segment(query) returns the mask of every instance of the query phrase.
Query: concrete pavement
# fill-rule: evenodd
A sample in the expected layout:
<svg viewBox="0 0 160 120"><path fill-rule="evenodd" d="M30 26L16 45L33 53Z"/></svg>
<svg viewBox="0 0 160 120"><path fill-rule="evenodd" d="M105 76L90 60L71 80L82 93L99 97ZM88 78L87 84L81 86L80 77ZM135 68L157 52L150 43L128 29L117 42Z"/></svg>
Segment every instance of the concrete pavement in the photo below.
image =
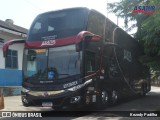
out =
<svg viewBox="0 0 160 120"><path fill-rule="evenodd" d="M50 111L53 110L49 107L24 107L22 104L21 100L21 96L20 95L18 96L12 96L4 97L4 109L0 110L1 111Z"/></svg>
<svg viewBox="0 0 160 120"><path fill-rule="evenodd" d="M109 119L116 120L159 120L160 118L158 117L131 117L108 117L102 114L95 115L98 113L92 114L91 114L79 117L59 117L51 117L45 118L47 117L41 118L36 118L43 120L43 119L48 120L54 119L57 120L111 120ZM21 96L11 96L7 97L4 97L4 100L5 108L1 110L0 111L34 111L32 112L40 111L49 111L53 110L49 107L24 107L22 104L21 100ZM124 106L128 106L124 104L129 104L130 106L137 101L141 101L144 99L136 99L138 100L130 101L131 102L121 104L117 106L106 109L106 112L108 110L117 111L115 110L120 110L124 111L129 110L132 108L130 107L126 107ZM160 94L160 87L152 87L152 89L150 93L148 94L152 94L146 99L150 98L153 99L159 98ZM160 111L160 106L158 105L156 105L155 110ZM29 118L12 118L13 119L17 120L26 119L31 119ZM156 100L155 99L153 104L158 104L157 103L157 100L159 103L159 99ZM1 119L10 120L11 118L1 118ZM152 103L149 102L147 105L148 106L152 105ZM153 97L156 96L157 96L158 94L158 97ZM51 113L49 112L47 113L49 114ZM137 108L139 107L134 106ZM108 112L104 113L106 114ZM140 110L142 109L137 109ZM46 113L48 112L44 112ZM140 105L140 102L139 103Z"/></svg>
<svg viewBox="0 0 160 120"><path fill-rule="evenodd" d="M24 107L22 104L21 100L21 96L20 95L18 96L12 96L4 97L4 109L0 110L1 111L50 111L53 109L49 107ZM151 91L150 93L154 94L158 94L159 96L160 92L160 87L152 87ZM124 107L124 109L122 109L121 107L122 112L124 110L124 111L129 110ZM160 111L158 110L160 110L160 106L157 106L156 110ZM112 108L107 109L109 110L113 111L111 110L115 108L114 107ZM121 106L125 106L123 105L125 104L121 105Z"/></svg>

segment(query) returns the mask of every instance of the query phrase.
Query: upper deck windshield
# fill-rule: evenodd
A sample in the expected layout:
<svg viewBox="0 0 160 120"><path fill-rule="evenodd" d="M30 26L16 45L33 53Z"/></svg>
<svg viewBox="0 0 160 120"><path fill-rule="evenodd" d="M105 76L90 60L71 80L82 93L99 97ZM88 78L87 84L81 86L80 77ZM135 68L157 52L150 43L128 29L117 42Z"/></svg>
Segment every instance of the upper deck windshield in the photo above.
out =
<svg viewBox="0 0 160 120"><path fill-rule="evenodd" d="M81 31L85 29L85 21L87 16L87 12L86 9L82 9L78 8L80 9L71 9L58 11L45 13L38 16L37 16L32 25L28 35L28 41L35 41L50 40L67 37L76 35Z"/></svg>

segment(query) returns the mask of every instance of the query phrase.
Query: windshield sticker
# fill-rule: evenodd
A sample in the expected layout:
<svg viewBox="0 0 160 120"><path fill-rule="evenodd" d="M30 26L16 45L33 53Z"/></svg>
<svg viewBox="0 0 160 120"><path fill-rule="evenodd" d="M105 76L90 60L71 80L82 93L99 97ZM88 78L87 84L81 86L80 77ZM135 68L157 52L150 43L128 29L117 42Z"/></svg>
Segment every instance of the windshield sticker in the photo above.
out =
<svg viewBox="0 0 160 120"><path fill-rule="evenodd" d="M48 72L48 79L53 79L54 78L54 74L56 74L52 71Z"/></svg>
<svg viewBox="0 0 160 120"><path fill-rule="evenodd" d="M40 81L40 83L44 84L45 83L53 83L53 81Z"/></svg>
<svg viewBox="0 0 160 120"><path fill-rule="evenodd" d="M41 38L44 40L53 40L57 38L57 35L52 35L54 36L47 36Z"/></svg>
<svg viewBox="0 0 160 120"><path fill-rule="evenodd" d="M50 40L46 41L43 41L41 45L41 46L54 45L56 44L56 41L54 40Z"/></svg>

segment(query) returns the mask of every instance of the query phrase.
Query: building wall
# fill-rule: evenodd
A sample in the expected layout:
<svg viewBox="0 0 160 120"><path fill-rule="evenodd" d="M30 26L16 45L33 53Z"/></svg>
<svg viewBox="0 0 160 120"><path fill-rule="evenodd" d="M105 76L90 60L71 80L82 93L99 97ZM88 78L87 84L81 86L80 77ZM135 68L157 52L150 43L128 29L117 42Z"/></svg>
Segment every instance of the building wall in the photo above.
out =
<svg viewBox="0 0 160 120"><path fill-rule="evenodd" d="M3 57L2 46L0 49L1 49L0 52L0 61L1 59L0 64L0 86L21 86L22 80L22 67L23 51L23 44L19 44L15 45L12 45L8 48L12 50L17 50L18 52L18 69L5 68L5 58Z"/></svg>
<svg viewBox="0 0 160 120"><path fill-rule="evenodd" d="M20 94L22 81L22 66L23 52L24 44L20 44L12 45L9 47L9 49L18 51L18 69L5 68L5 58L3 56L3 51L2 49L3 43L0 43L0 90L4 89L3 90L3 94L6 95L13 95ZM12 39L25 39L22 36L13 34L0 31L0 38L4 39L4 42L6 42Z"/></svg>

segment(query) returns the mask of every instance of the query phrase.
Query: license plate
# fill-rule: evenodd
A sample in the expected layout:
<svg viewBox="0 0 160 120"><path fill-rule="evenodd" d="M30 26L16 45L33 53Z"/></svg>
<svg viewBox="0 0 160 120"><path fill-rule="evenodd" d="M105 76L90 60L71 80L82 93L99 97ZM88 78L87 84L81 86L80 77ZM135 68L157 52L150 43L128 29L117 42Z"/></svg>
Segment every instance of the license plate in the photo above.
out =
<svg viewBox="0 0 160 120"><path fill-rule="evenodd" d="M52 107L53 105L53 103L51 102L42 102L42 106L45 107Z"/></svg>

